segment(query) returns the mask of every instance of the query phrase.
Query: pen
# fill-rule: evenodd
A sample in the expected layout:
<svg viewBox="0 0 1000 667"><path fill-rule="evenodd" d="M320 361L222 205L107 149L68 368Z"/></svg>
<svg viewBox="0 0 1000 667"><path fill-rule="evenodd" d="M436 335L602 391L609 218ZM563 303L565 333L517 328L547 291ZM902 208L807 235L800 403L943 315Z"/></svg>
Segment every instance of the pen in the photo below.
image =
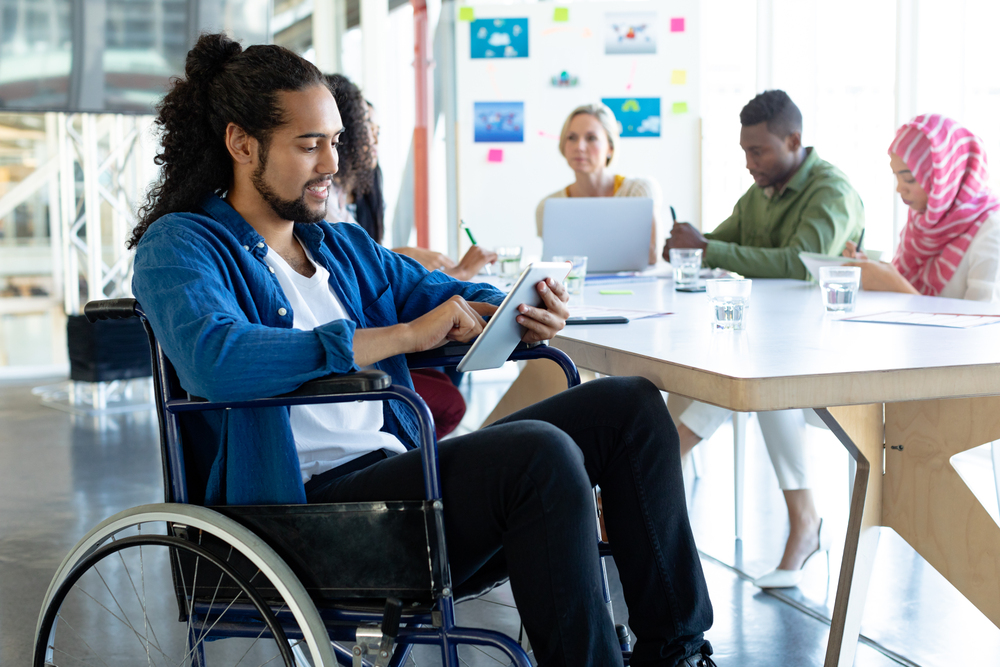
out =
<svg viewBox="0 0 1000 667"><path fill-rule="evenodd" d="M863 229L856 246L856 250L857 252L861 252L863 239L865 234L866 229Z"/></svg>
<svg viewBox="0 0 1000 667"><path fill-rule="evenodd" d="M478 245L470 229L466 225L462 219L461 224L469 239L472 245Z"/></svg>
<svg viewBox="0 0 1000 667"><path fill-rule="evenodd" d="M669 206L670 210L673 222L673 223L677 224L677 219L676 212L673 206Z"/></svg>
<svg viewBox="0 0 1000 667"><path fill-rule="evenodd" d="M461 220L461 226L465 231L472 245L478 245L470 229L465 225L464 220ZM490 264L486 264L484 268L487 275L492 275Z"/></svg>

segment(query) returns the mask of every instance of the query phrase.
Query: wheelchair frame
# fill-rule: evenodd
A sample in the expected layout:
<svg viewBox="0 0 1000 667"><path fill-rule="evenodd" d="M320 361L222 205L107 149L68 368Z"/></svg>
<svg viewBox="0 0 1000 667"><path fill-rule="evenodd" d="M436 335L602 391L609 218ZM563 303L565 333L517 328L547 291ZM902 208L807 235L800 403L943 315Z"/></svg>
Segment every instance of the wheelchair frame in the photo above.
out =
<svg viewBox="0 0 1000 667"><path fill-rule="evenodd" d="M206 531L220 538L266 576L290 609L282 615L292 617L300 630L287 637L305 639L313 665L355 664L372 665L365 646L370 647L378 665L400 665L415 644L439 644L445 666L458 667L458 644L489 646L502 650L517 667L530 667L528 656L514 639L499 632L456 626L454 613L455 595L451 582L445 541L439 465L432 417L425 403L413 390L391 384L391 376L379 370L316 379L283 396L240 401L209 402L184 393L136 299L114 299L88 303L84 312L90 320L140 317L150 340L164 477L165 503L132 508L107 519L88 533L64 559L47 590L37 626L34 665L42 667L51 656L50 640L54 636L57 605L79 567L124 529L147 522L166 522L169 536L189 530ZM323 603L321 609L288 563L268 542L268 537L256 534L242 523L211 508L189 504L179 415L191 411L329 403L369 400L400 400L417 415L423 471L425 500L406 502L418 505L425 514L431 605L406 610L390 598L384 613L376 608L361 609L344 599L345 605ZM509 360L550 359L561 366L571 388L581 381L575 365L565 353L545 345L520 345ZM454 344L438 350L408 356L410 368L456 365L470 346ZM343 637L344 623L355 628L354 654L330 639ZM213 636L243 636L239 628L226 627L213 632ZM174 571L175 589L183 618L185 587L179 585ZM610 605L606 572L601 561L605 601ZM601 556L610 555L606 544L600 543ZM317 505L292 505L287 507L289 511ZM380 633L365 625L383 623ZM393 652L393 639L401 645ZM172 560L172 571L180 567Z"/></svg>

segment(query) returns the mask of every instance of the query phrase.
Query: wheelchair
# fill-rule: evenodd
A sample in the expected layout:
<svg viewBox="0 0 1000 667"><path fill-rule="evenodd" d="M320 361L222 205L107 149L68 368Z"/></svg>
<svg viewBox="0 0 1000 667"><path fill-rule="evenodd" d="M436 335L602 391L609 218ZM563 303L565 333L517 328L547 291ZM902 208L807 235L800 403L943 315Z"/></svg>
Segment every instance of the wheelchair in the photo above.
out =
<svg viewBox="0 0 1000 667"><path fill-rule="evenodd" d="M136 507L112 516L87 533L62 561L45 594L36 629L33 666L105 665L252 665L394 667L404 664L415 644L438 645L445 666L459 667L458 645L496 648L516 667L531 667L530 659L517 641L500 632L456 626L455 601L483 594L497 584L496 580L467 582L456 590L452 584L446 548L436 440L430 411L414 390L394 385L383 371L364 371L314 380L283 396L214 403L190 395L183 388L135 299L114 299L87 303L84 313L90 321L140 317L150 341L166 503ZM208 507L191 504L186 482L182 414L201 411L370 400L400 400L418 416L425 496L424 500L325 504ZM570 357L547 345L520 345L510 360L548 358L564 369L570 387L579 384L579 375ZM470 345L453 345L407 357L410 368L456 365ZM606 603L611 609L603 558L611 554L607 543L599 543ZM618 625L624 656L628 664L628 630Z"/></svg>

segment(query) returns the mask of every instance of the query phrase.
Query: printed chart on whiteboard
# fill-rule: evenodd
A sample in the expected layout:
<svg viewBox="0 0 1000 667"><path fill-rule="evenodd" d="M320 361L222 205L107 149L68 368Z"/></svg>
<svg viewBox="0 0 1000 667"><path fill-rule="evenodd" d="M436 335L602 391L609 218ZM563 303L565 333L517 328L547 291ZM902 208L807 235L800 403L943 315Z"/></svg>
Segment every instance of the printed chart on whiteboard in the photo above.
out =
<svg viewBox="0 0 1000 667"><path fill-rule="evenodd" d="M603 103L613 111L621 134L610 169L617 175L655 179L663 193L663 210L672 205L682 219L700 223L699 4L696 0L610 1L606 2L474 4L455 7L455 56L457 80L458 215L485 247L522 246L525 258L541 255L541 242L536 233L535 208L544 197L571 184L575 177L560 150L559 139L566 116L579 105ZM670 220L657 220L661 237Z"/></svg>

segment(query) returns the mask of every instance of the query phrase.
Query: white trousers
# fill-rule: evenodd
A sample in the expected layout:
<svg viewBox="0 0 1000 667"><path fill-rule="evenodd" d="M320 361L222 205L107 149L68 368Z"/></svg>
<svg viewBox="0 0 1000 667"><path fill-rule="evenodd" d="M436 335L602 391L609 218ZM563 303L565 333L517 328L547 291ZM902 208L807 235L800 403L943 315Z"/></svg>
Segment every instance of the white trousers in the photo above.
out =
<svg viewBox="0 0 1000 667"><path fill-rule="evenodd" d="M757 412L760 428L780 486L782 490L810 489L806 444L805 416L802 409ZM674 420L681 423L704 440L710 437L732 414L729 410L670 393L667 402L669 411Z"/></svg>

